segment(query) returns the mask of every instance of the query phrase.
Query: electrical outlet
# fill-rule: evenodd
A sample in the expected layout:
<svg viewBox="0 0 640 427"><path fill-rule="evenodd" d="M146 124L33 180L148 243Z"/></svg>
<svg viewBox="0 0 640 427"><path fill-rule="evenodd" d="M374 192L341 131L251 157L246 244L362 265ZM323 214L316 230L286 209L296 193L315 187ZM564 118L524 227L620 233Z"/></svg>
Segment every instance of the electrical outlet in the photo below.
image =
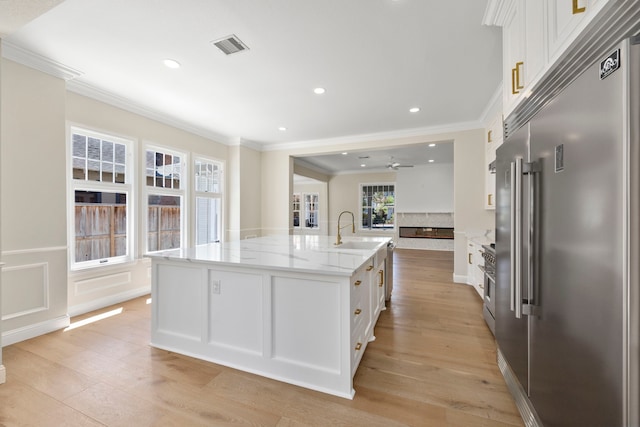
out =
<svg viewBox="0 0 640 427"><path fill-rule="evenodd" d="M211 290L212 294L220 294L221 290L221 284L220 280L212 279L211 282Z"/></svg>

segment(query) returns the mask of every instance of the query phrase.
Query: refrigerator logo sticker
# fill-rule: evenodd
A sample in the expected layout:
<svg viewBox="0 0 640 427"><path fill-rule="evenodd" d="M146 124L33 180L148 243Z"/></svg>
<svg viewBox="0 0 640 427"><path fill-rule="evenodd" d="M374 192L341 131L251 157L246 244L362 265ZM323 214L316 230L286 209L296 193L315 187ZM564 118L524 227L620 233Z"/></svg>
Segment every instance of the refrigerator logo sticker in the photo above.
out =
<svg viewBox="0 0 640 427"><path fill-rule="evenodd" d="M607 77L615 71L620 67L620 49L618 49L610 55L604 60L600 64L599 74L601 81Z"/></svg>
<svg viewBox="0 0 640 427"><path fill-rule="evenodd" d="M556 173L561 172L564 170L564 165L563 144L561 144L555 147L555 171Z"/></svg>

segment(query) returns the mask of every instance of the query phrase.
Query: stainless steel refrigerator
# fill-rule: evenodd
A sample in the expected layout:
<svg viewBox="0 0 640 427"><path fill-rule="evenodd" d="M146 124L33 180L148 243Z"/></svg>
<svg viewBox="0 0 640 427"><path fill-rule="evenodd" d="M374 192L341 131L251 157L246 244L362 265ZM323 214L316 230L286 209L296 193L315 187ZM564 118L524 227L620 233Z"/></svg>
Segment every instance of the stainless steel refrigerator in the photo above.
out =
<svg viewBox="0 0 640 427"><path fill-rule="evenodd" d="M626 40L564 88L525 125L509 136L497 151L496 174L497 199L496 222L496 334L499 366L527 425L562 426L605 426L638 425L638 267L640 263L638 215L640 153L638 135L640 116L640 46Z"/></svg>

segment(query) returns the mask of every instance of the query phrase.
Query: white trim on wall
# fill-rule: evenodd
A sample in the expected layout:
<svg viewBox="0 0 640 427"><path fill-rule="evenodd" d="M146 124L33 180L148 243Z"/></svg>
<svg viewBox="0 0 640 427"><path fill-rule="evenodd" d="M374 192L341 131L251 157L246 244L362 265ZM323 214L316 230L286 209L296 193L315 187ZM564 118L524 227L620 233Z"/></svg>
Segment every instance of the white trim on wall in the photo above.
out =
<svg viewBox="0 0 640 427"><path fill-rule="evenodd" d="M2 345L7 346L61 329L68 327L70 323L70 319L69 315L65 315L59 317L8 331L2 334Z"/></svg>
<svg viewBox="0 0 640 427"><path fill-rule="evenodd" d="M151 289L150 285L141 288L135 289L94 300L84 303L68 307L69 316L73 317L79 315L107 307L111 305L117 304L146 295L150 295Z"/></svg>
<svg viewBox="0 0 640 427"><path fill-rule="evenodd" d="M33 248L27 249L13 250L3 251L1 252L2 256L17 255L29 254L36 253L42 253L60 251L65 251L69 248L66 246L57 246L55 247Z"/></svg>

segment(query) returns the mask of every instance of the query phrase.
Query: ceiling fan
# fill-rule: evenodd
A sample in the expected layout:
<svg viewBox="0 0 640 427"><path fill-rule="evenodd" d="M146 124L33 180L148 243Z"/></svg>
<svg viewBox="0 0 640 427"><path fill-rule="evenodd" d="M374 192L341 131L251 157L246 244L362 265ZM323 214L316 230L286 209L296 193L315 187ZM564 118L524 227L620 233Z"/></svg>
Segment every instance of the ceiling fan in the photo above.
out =
<svg viewBox="0 0 640 427"><path fill-rule="evenodd" d="M394 157L391 157L389 162L386 167L391 170L398 170L399 168L412 167L415 165L404 165L394 161L393 158Z"/></svg>

